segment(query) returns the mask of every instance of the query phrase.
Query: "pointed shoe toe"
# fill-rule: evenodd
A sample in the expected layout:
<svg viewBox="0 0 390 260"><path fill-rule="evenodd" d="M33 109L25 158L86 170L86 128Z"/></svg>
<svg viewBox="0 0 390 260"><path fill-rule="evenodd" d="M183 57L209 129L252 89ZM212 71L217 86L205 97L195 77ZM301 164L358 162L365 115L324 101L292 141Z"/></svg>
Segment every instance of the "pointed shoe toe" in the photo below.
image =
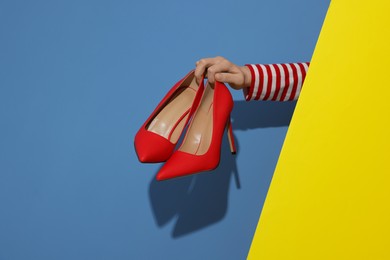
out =
<svg viewBox="0 0 390 260"><path fill-rule="evenodd" d="M219 157L215 157L209 160L202 160L206 158L196 158L192 155L184 152L176 151L169 159L161 168L157 174L155 178L159 181L181 177L190 175L195 174L201 172L210 171L214 169L218 166L219 162Z"/></svg>
<svg viewBox="0 0 390 260"><path fill-rule="evenodd" d="M135 138L134 146L135 146L136 153L140 162L145 163L156 163L163 162L169 159L174 149L175 145L166 139L161 136L152 132L144 131L138 133Z"/></svg>

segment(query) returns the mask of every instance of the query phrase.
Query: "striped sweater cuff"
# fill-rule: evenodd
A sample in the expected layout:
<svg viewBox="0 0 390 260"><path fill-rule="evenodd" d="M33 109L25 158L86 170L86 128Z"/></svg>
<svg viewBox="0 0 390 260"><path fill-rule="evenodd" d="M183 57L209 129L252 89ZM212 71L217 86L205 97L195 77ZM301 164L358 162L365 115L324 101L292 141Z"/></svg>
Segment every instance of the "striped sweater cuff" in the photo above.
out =
<svg viewBox="0 0 390 260"><path fill-rule="evenodd" d="M254 100L290 101L298 99L310 63L306 62L307 63L296 63L274 64L246 64L251 73L251 84L249 88L244 88L244 96L247 101Z"/></svg>

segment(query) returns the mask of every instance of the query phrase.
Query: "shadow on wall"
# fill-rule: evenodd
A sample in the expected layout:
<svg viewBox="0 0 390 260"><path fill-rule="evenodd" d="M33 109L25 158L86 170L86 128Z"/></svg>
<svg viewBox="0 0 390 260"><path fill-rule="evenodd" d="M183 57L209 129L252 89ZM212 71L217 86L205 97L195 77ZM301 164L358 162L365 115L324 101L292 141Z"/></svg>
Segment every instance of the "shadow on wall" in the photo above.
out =
<svg viewBox="0 0 390 260"><path fill-rule="evenodd" d="M239 154L239 144L236 138L236 142L238 153L235 157L231 155L228 142L224 136L221 151L221 160L218 168L213 171L208 172L177 179L170 180L162 182L158 182L153 178L149 187L149 193L151 204L156 222L160 228L176 217L176 222L172 234L172 238L177 238L209 226L222 220L226 215L228 204L228 197L231 177L234 177L237 189L241 188L239 175L237 169L236 158ZM233 126L234 131L260 128L275 127L284 127L289 125L295 106L296 102L256 102L236 101L232 114ZM270 179L271 179L273 172L270 172Z"/></svg>

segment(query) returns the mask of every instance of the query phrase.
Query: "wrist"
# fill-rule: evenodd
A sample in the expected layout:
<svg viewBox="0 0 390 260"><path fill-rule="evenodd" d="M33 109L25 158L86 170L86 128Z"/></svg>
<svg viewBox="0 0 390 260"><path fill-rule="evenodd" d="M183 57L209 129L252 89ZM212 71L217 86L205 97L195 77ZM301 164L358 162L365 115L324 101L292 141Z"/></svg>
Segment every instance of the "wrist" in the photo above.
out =
<svg viewBox="0 0 390 260"><path fill-rule="evenodd" d="M240 69L242 71L244 78L244 82L242 86L242 88L250 87L252 82L252 75L250 69L249 70L248 66L241 66Z"/></svg>

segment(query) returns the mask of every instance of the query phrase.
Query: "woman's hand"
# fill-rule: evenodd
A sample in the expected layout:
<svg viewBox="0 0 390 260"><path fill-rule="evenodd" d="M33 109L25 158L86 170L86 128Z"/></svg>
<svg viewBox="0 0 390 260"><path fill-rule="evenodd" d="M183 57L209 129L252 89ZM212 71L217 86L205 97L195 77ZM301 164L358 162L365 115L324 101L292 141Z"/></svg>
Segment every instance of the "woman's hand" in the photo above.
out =
<svg viewBox="0 0 390 260"><path fill-rule="evenodd" d="M233 88L238 90L246 87L250 87L251 81L251 74L249 68L245 66L238 66L234 64L226 59L222 57L215 57L213 58L205 58L200 60L196 63L195 76L198 82L201 80L203 73L207 77L209 82L213 83L216 81L227 83Z"/></svg>

